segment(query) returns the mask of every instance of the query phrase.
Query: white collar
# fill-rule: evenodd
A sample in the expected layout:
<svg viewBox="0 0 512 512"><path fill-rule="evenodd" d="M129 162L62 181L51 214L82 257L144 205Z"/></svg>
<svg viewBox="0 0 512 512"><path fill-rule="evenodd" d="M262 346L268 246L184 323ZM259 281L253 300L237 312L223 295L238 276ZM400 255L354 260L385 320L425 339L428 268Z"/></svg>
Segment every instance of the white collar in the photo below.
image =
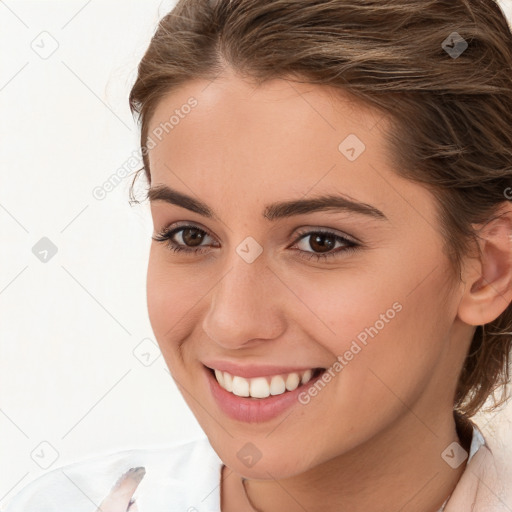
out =
<svg viewBox="0 0 512 512"><path fill-rule="evenodd" d="M470 449L467 462L465 472L467 467L475 454L481 447L486 445L485 439L482 433L478 427L475 423L471 422L473 428ZM450 495L445 501L441 507L437 512L443 512L453 492Z"/></svg>

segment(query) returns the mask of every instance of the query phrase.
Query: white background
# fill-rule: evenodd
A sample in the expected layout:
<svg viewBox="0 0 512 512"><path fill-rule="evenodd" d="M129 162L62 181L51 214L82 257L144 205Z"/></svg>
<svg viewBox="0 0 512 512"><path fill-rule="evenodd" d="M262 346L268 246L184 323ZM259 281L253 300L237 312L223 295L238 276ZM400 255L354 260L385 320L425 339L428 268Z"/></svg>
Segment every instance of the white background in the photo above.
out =
<svg viewBox="0 0 512 512"><path fill-rule="evenodd" d="M0 506L42 472L87 457L135 447L150 447L204 436L176 388L155 343L147 315L145 289L147 260L152 230L148 204L130 206L128 200L129 176L99 201L92 192L121 168L134 170L140 166L129 163L138 148L138 131L130 113L127 99L137 65L150 40L159 18L172 8L174 1L135 0L23 1L0 2L0 232L3 239L0 264ZM492 443L498 438L508 445L512 435L512 405L499 413L477 419ZM45 236L57 247L57 253L46 262L39 261L31 249ZM508 16L512 18L512 1L501 2ZM57 46L52 56L45 54Z"/></svg>

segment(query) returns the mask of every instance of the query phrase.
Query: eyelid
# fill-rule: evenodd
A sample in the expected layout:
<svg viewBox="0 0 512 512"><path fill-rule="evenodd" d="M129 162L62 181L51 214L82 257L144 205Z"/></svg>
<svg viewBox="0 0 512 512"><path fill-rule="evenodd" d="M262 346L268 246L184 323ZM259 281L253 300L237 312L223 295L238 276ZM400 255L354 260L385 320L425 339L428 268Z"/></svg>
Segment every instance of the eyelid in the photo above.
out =
<svg viewBox="0 0 512 512"><path fill-rule="evenodd" d="M300 258L309 261L314 258L318 261L336 261L339 257L351 252L359 250L364 246L362 243L356 242L357 238L346 234L338 234L337 230L329 228L312 227L304 228L300 229L296 239L289 248L299 243L302 239L315 234L325 234L334 237L337 241L345 245L345 247L331 250L325 253L317 253L313 251L307 251L300 249L294 249ZM207 236L214 238L208 231L200 227L194 223L185 223L181 222L177 224L171 224L158 233L156 237L152 236L153 240L166 244L170 250L187 254L200 254L208 251L207 246L201 245L191 248L173 241L175 235L185 229L194 229L202 232Z"/></svg>
<svg viewBox="0 0 512 512"><path fill-rule="evenodd" d="M305 236L303 235L310 235L313 233L321 233L328 234L341 237L355 244L362 245L362 242L357 238L344 232L331 228L309 226L307 227L299 229L296 240L293 243L295 244Z"/></svg>
<svg viewBox="0 0 512 512"><path fill-rule="evenodd" d="M296 237L293 244L297 243L303 235L311 234L312 232L317 233L323 233L330 234L344 238L351 242L362 245L363 243L360 239L343 231L338 230L334 228L321 227L317 226L305 226L296 230ZM211 233L210 230L195 221L176 221L178 222L168 224L157 233L158 234L162 235L171 231L179 230L178 228L187 228L197 229L204 232L209 236L215 238Z"/></svg>
<svg viewBox="0 0 512 512"><path fill-rule="evenodd" d="M184 229L188 228L197 230L202 231L207 235L213 238L217 238L212 234L211 234L210 230L203 226L199 223L195 221L177 221L164 225L164 227L156 231L156 236L168 234L172 232L178 231L180 228Z"/></svg>
<svg viewBox="0 0 512 512"><path fill-rule="evenodd" d="M198 231L204 232L207 237L215 238L208 230L202 227L194 222L188 222L184 221L177 223L172 223L161 229L156 234L152 236L152 239L158 241L164 241L166 240L172 242L172 238L183 230L188 228L189 229L194 229ZM193 251L195 249L191 248L189 249Z"/></svg>

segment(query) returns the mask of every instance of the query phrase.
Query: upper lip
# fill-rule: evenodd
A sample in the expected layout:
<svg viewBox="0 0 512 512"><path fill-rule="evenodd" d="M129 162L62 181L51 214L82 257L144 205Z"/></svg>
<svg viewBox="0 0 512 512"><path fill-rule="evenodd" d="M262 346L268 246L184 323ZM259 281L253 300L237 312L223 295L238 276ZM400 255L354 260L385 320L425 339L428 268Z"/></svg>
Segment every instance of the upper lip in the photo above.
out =
<svg viewBox="0 0 512 512"><path fill-rule="evenodd" d="M233 362L217 360L203 361L203 363L208 368L227 372L232 375L239 376L245 378L251 378L292 373L299 373L311 369L320 368L309 365L305 366L299 366L265 365L253 363L249 363L242 365Z"/></svg>

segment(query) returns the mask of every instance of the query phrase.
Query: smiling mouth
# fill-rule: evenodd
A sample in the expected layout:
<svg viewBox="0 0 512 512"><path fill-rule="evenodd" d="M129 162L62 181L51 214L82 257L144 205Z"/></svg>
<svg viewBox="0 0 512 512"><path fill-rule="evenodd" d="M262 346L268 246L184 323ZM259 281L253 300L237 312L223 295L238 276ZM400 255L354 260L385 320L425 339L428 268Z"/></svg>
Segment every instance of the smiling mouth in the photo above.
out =
<svg viewBox="0 0 512 512"><path fill-rule="evenodd" d="M214 369L206 367L215 378L220 387L229 392L237 396L258 399L266 398L272 396L281 395L294 390L304 385L324 372L326 368L313 368L303 371L269 376L250 378L246 378L234 375L228 372Z"/></svg>

